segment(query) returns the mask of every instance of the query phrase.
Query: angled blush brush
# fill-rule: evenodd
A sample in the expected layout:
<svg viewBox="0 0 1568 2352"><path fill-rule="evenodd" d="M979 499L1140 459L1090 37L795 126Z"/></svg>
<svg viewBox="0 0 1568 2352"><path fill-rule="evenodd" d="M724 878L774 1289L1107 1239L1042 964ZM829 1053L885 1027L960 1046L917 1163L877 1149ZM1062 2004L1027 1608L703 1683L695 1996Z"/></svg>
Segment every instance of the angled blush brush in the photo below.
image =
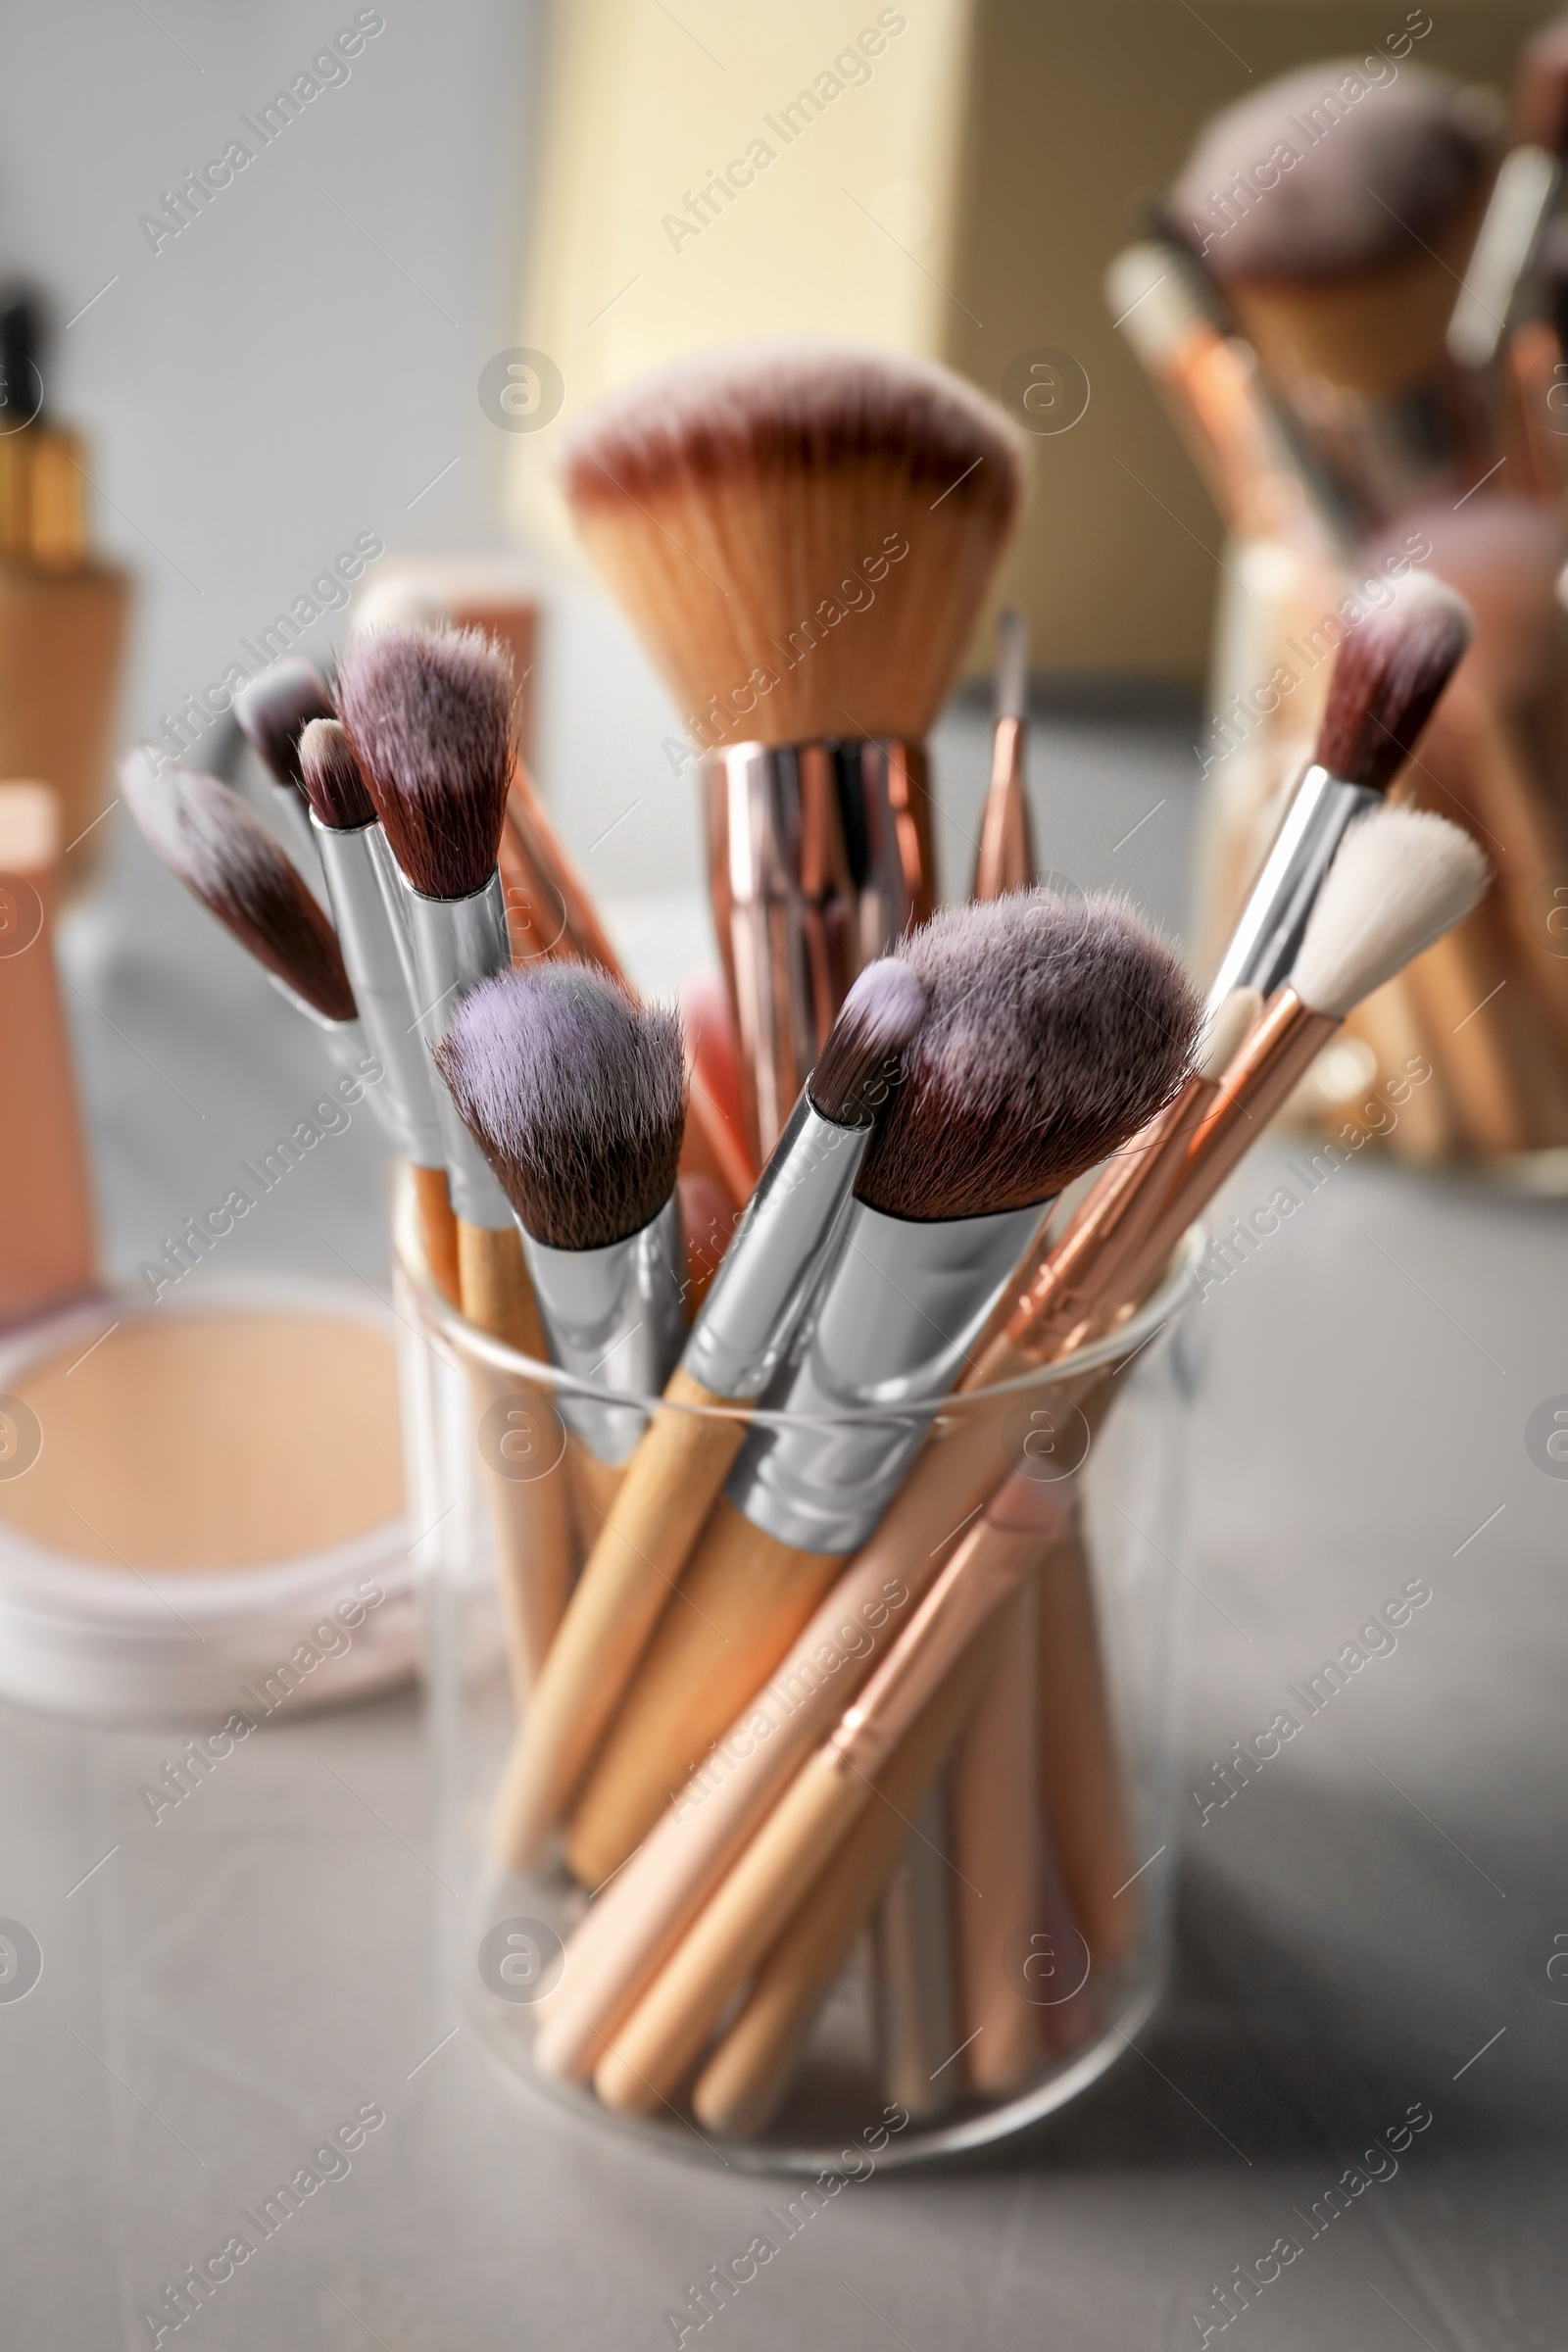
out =
<svg viewBox="0 0 1568 2352"><path fill-rule="evenodd" d="M868 1151L810 1316L763 1397L768 1416L752 1430L680 1589L691 1606L665 1614L573 1814L566 1858L582 1882L595 1886L623 1860L742 1699L764 1681L829 1586L871 1532L1054 1196L1146 1122L1179 1086L1197 1011L1178 959L1116 900L1072 902L1040 890L940 913L900 951L926 990L930 1010Z"/></svg>
<svg viewBox="0 0 1568 2352"><path fill-rule="evenodd" d="M466 993L512 964L504 894L496 864L512 767L510 664L503 654L478 633L395 627L359 636L344 650L337 680L341 717L399 871L406 901L418 997L415 1014L430 1051L440 1045ZM526 1354L539 1355L542 1337L510 1203L445 1090L436 1102L456 1221L463 1311L481 1328Z"/></svg>
<svg viewBox="0 0 1568 2352"><path fill-rule="evenodd" d="M326 916L274 838L232 790L208 774L176 766L148 749L122 759L118 772L122 793L138 827L165 864L263 966L277 991L322 1034L338 1066L351 1070L368 1058L368 1045L339 945ZM378 1085L369 1097L381 1124L396 1138L395 1114Z"/></svg>
<svg viewBox="0 0 1568 2352"><path fill-rule="evenodd" d="M436 1285L453 1303L459 1302L456 1230L448 1192L432 1066L415 1018L404 941L398 935L396 880L388 848L344 728L333 718L309 719L298 739L297 761L339 946L371 1045L387 1072L387 1093L399 1149L413 1171L424 1254Z"/></svg>
<svg viewBox="0 0 1568 2352"><path fill-rule="evenodd" d="M1028 625L1023 610L1013 605L1000 614L997 627L996 693L992 767L970 895L974 900L990 900L1033 884L1035 861L1026 785L1028 675Z"/></svg>
<svg viewBox="0 0 1568 2352"><path fill-rule="evenodd" d="M295 656L279 661L251 680L234 698L233 710L242 731L270 773L275 804L291 846L313 872L318 846L311 829L299 753L300 738L310 721L333 716L333 704L325 685L312 663Z"/></svg>
<svg viewBox="0 0 1568 2352"><path fill-rule="evenodd" d="M797 341L739 346L676 364L604 400L578 425L564 455L564 490L583 543L649 646L701 749L712 900L757 1158L771 1150L855 973L931 908L932 869L923 740L955 677L1022 498L1024 442L1004 414L949 370L858 345Z"/></svg>
<svg viewBox="0 0 1568 2352"><path fill-rule="evenodd" d="M903 1054L926 1013L926 991L898 957L871 963L855 983L705 1300L683 1353L601 1528L521 1729L497 1803L494 1833L499 1851L515 1867L528 1858L559 1818L619 1700L744 1439L751 1407L777 1366L808 1301L870 1140L874 1120L897 1083Z"/></svg>

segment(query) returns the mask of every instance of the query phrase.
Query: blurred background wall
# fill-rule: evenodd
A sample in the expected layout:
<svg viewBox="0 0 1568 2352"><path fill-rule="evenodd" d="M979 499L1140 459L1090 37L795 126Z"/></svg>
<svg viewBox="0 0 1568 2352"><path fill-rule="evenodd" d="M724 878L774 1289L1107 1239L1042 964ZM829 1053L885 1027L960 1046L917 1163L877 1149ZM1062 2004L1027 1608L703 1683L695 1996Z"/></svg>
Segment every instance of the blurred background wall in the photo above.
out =
<svg viewBox="0 0 1568 2352"><path fill-rule="evenodd" d="M1130 199L1171 176L1205 113L1291 63L1369 44L1402 25L1406 7L1286 0L1098 0L1094 8L1030 0L802 0L768 11L743 0L452 0L440 9L385 0L345 79L321 90L203 213L155 251L139 221L357 18L284 0L247 11L183 0L79 0L67 10L11 11L0 99L0 267L42 280L57 306L53 399L90 434L96 537L139 574L135 640L121 736L149 735L361 532L397 551L523 544L549 592L536 699L538 769L571 842L606 894L690 884L698 853L673 710L567 545L549 475L562 428L594 393L679 350L808 324L939 355L1000 393L1011 363L1043 345L1067 350L1088 374L1089 408L1072 429L1036 439L1036 493L1010 584L1031 609L1037 668L1152 673L1196 688L1205 662L1217 531L1207 500L1102 302L1103 267L1127 236ZM1521 30L1544 13L1527 0L1444 0L1418 52L1424 62L1502 82ZM542 349L563 375L562 410L542 430L516 431L480 403L483 370L514 346ZM729 203L703 190L758 138L774 156ZM868 63L833 67L864 30L884 40ZM327 612L301 647L323 655L338 620Z"/></svg>

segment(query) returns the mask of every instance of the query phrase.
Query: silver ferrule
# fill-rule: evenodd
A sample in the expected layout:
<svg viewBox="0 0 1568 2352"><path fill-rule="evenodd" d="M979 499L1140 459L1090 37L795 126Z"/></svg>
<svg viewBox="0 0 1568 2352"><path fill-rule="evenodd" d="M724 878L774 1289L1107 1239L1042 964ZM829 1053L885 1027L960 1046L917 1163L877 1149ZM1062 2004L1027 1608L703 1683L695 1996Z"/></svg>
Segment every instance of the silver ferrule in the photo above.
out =
<svg viewBox="0 0 1568 2352"><path fill-rule="evenodd" d="M640 1232L607 1247L577 1251L550 1248L523 1231L522 1240L552 1361L574 1378L632 1396L658 1396L680 1354L683 1337L684 1236L677 1193ZM617 1464L629 1458L647 1423L647 1415L630 1404L612 1404L561 1388L554 1398L563 1419L602 1463Z"/></svg>
<svg viewBox="0 0 1568 2352"><path fill-rule="evenodd" d="M411 1010L421 1003L414 950L411 896L380 824L368 828L369 850L388 923L401 966ZM433 1087L440 1082L432 1078Z"/></svg>
<svg viewBox="0 0 1568 2352"><path fill-rule="evenodd" d="M511 959L503 888L498 872L478 891L459 900L426 899L402 878L410 918L417 992L416 1013L426 1048L432 1052L445 1036L463 998L482 981L510 967ZM437 1075L435 1097L442 1149L455 1215L466 1224L494 1231L511 1229L512 1209L480 1150Z"/></svg>
<svg viewBox="0 0 1568 2352"><path fill-rule="evenodd" d="M297 863L303 867L306 879L318 887L321 868L311 811L303 795L292 784L272 778L271 785L274 801L290 850Z"/></svg>
<svg viewBox="0 0 1568 2352"><path fill-rule="evenodd" d="M277 994L300 1015L320 1033L331 1060L344 1073L364 1082L378 1123L395 1143L396 1137L381 1082L367 1076L367 1067L383 1067L361 1019L336 1021L323 1014L276 974L269 971L267 975Z"/></svg>
<svg viewBox="0 0 1568 2352"><path fill-rule="evenodd" d="M345 831L322 826L313 812L312 820L339 943L370 1047L387 1071L382 1094L387 1111L387 1125L402 1155L422 1168L444 1166L435 1091L439 1082L414 1017L415 1005L405 979L404 965L383 894L374 844L383 838L377 824Z"/></svg>
<svg viewBox="0 0 1568 2352"><path fill-rule="evenodd" d="M727 745L706 754L702 764L710 898L738 1045L744 1117L760 1159L771 1152L846 994L859 970L931 911L932 870L924 757L921 747L888 738L852 737L779 746L752 742Z"/></svg>
<svg viewBox="0 0 1568 2352"><path fill-rule="evenodd" d="M762 1400L768 1418L753 1427L727 1485L727 1497L752 1523L785 1544L819 1553L852 1553L869 1537L1050 1204L922 1224L890 1217L857 1200L844 1223L830 1269L798 1337L797 1348ZM773 1423L772 1415L802 1416L798 1427Z"/></svg>
<svg viewBox="0 0 1568 2352"><path fill-rule="evenodd" d="M760 1177L693 1327L682 1357L683 1370L712 1393L734 1400L759 1396L785 1358L845 1212L872 1129L838 1125L817 1113L804 1088L785 1129Z"/></svg>
<svg viewBox="0 0 1568 2352"><path fill-rule="evenodd" d="M1447 354L1459 366L1478 369L1493 366L1514 309L1521 282L1529 272L1546 220L1555 203L1562 173L1556 158L1539 144L1512 148L1499 167L1446 331Z"/></svg>
<svg viewBox="0 0 1568 2352"><path fill-rule="evenodd" d="M1211 1017L1234 988L1250 985L1267 998L1290 973L1320 888L1348 827L1357 815L1381 803L1382 795L1373 787L1351 784L1314 763L1303 774L1225 952L1207 996L1204 1017Z"/></svg>

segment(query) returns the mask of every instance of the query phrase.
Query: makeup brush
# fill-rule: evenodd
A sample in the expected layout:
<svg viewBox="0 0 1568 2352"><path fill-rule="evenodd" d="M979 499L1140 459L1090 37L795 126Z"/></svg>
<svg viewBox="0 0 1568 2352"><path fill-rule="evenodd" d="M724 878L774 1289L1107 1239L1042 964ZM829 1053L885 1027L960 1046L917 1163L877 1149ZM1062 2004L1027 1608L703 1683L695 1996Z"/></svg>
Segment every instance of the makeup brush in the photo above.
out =
<svg viewBox="0 0 1568 2352"><path fill-rule="evenodd" d="M594 2085L607 2106L643 2112L673 2096L739 1985L765 1954L877 1798L876 1786L948 1680L999 1617L1039 1549L1041 1487L1017 1473L961 1545L825 1742L815 1749L643 1998L613 2036L595 2070ZM921 1771L902 1788L906 1816L921 1802L960 1726L950 1719L920 1759Z"/></svg>
<svg viewBox="0 0 1568 2352"><path fill-rule="evenodd" d="M575 428L564 460L564 490L583 543L647 644L700 746L713 905L758 1158L772 1148L855 972L930 910L933 871L922 740L953 682L1022 499L1024 439L1001 411L949 370L853 344L795 341L745 345L678 363L602 401Z"/></svg>
<svg viewBox="0 0 1568 2352"><path fill-rule="evenodd" d="M1028 620L1020 607L1004 608L997 623L996 697L992 769L970 895L974 900L990 900L1032 884L1036 872L1025 775L1027 738Z"/></svg>
<svg viewBox="0 0 1568 2352"><path fill-rule="evenodd" d="M562 1984L542 2002L536 2060L547 2073L584 2077L732 1864L805 1755L858 1691L997 1484L1001 1423L1018 1391L985 1412L956 1413L952 1431L928 1445L880 1524L763 1688L747 1690L733 1722L639 1851L591 1907L569 1943ZM1314 916L1314 956L1303 981L1338 1005L1367 994L1466 911L1485 885L1485 861L1462 829L1424 814L1384 807L1361 821L1353 859L1326 885ZM1257 1025L1213 1040L1234 1047L1208 1088L1205 1114L1185 1139L1186 1182L1166 1187L1167 1212L1144 1255L1158 1264L1255 1141L1339 1023L1283 987L1271 1009L1266 1050L1251 1050ZM1072 1590L1051 1592L1050 1621L1064 1642L1079 1629L1060 1675L1079 1731L1073 1761L1080 1818L1102 1824L1119 1819L1115 1757L1101 1692L1092 1595L1080 1550ZM1114 1959L1123 1929L1113 1898L1126 1871L1100 1886L1123 1839L1091 1838L1088 1862L1056 1824L1070 1896L1103 1965ZM969 1375L976 1384L1013 1381L1051 1353L1031 1351L1052 1296L1048 1279L1020 1298L1011 1328ZM1109 1367L1053 1399L1092 1406L1092 1386ZM1136 1265L1123 1295L1134 1298L1145 1270ZM1036 1487L1036 1514L1056 1489Z"/></svg>
<svg viewBox="0 0 1568 2352"><path fill-rule="evenodd" d="M1457 365L1479 371L1494 365L1561 186L1563 155L1568 145L1568 19L1560 18L1540 28L1523 47L1516 72L1512 113L1515 141L1497 172L1446 331L1447 351Z"/></svg>
<svg viewBox="0 0 1568 2352"><path fill-rule="evenodd" d="M887 956L867 966L853 987L705 1300L681 1359L634 1454L586 1564L520 1731L496 1807L497 1848L514 1868L528 1860L561 1815L621 1695L745 1437L751 1406L775 1370L808 1303L865 1152L875 1118L898 1080L901 1058L926 1012L926 991L901 959Z"/></svg>
<svg viewBox="0 0 1568 2352"><path fill-rule="evenodd" d="M297 762L340 950L372 1049L387 1070L387 1102L396 1125L395 1141L413 1172L423 1251L433 1279L452 1303L459 1303L456 1228L447 1189L433 1076L426 1048L416 1026L404 942L396 935L396 880L388 849L346 733L336 719L313 718L304 727L297 744Z"/></svg>
<svg viewBox="0 0 1568 2352"><path fill-rule="evenodd" d="M522 1241L550 1356L573 1381L642 1396L658 1396L682 1348L684 1248L675 1179L687 1104L679 1015L656 1005L640 1005L612 982L582 965L553 964L512 971L482 983L464 998L435 1054L439 1072L511 1204ZM588 1479L590 1541L645 1424L646 1414L563 1384L555 1400L564 1421L607 1477Z"/></svg>
<svg viewBox="0 0 1568 2352"><path fill-rule="evenodd" d="M349 1068L367 1056L367 1041L338 941L323 911L274 839L234 791L213 777L172 763L145 748L122 759L118 772L122 794L138 827L165 864L264 967L277 990L324 1035L335 1059ZM371 1098L383 1119L379 1087Z"/></svg>
<svg viewBox="0 0 1568 2352"><path fill-rule="evenodd" d="M300 737L312 720L333 717L333 704L321 677L307 660L289 656L261 672L234 696L233 710L242 731L270 773L275 803L292 849L305 858L308 871L314 871L318 847L311 829L299 753Z"/></svg>
<svg viewBox="0 0 1568 2352"><path fill-rule="evenodd" d="M1238 986L1251 986L1268 995L1289 970L1327 868L1351 819L1376 804L1399 772L1470 641L1474 621L1462 599L1440 580L1414 573L1401 583L1392 607L1368 613L1346 635L1338 651L1313 762L1300 780L1210 986L1207 1003L1211 1011Z"/></svg>
<svg viewBox="0 0 1568 2352"><path fill-rule="evenodd" d="M390 627L351 639L339 663L337 686L341 716L405 887L419 1002L415 1008L422 1037L432 1052L445 1036L463 996L484 979L511 968L511 955L497 856L510 783L512 682L507 659L478 633ZM510 1204L448 1095L436 1099L452 1202L457 1221L463 1312L477 1325L527 1355L541 1352L542 1337Z"/></svg>
<svg viewBox="0 0 1568 2352"><path fill-rule="evenodd" d="M1180 961L1115 899L1072 902L1039 890L940 913L900 950L926 990L931 1008L857 1179L856 1197L799 1347L781 1367L680 1588L690 1606L665 1615L576 1807L565 1849L575 1876L592 1886L620 1864L746 1694L763 1683L843 1565L870 1534L1054 1197L1144 1124L1179 1086L1197 1012Z"/></svg>

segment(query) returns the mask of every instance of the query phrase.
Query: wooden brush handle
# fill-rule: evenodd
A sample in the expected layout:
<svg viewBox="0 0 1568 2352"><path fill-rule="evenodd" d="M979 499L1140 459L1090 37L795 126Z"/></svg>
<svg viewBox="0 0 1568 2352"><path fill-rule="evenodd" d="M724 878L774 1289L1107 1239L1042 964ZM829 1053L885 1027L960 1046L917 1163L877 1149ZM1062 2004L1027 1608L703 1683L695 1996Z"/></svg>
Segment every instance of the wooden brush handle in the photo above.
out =
<svg viewBox="0 0 1568 2352"><path fill-rule="evenodd" d="M451 1306L462 1307L462 1292L457 1222L452 1208L445 1168L411 1166L419 1242L433 1286Z"/></svg>
<svg viewBox="0 0 1568 2352"><path fill-rule="evenodd" d="M746 1435L746 1416L656 1408L583 1570L519 1733L495 1808L494 1831L498 1850L514 1868L533 1856L567 1805L672 1593L682 1567ZM667 1407L715 1406L723 1402L678 1368L664 1390Z"/></svg>
<svg viewBox="0 0 1568 2352"><path fill-rule="evenodd" d="M567 1864L583 1885L595 1887L625 1861L699 1760L769 1677L847 1562L842 1556L808 1553L775 1542L721 1497L681 1581L674 1604L663 1613L573 1812L566 1838Z"/></svg>
<svg viewBox="0 0 1568 2352"><path fill-rule="evenodd" d="M953 2055L960 2044L952 1928L953 1872L944 1787L939 1779L908 1830L873 1919L878 2034L884 2089L917 2122L928 2120L950 2107L961 2086ZM858 1843L858 1833L850 1841L851 1850Z"/></svg>
<svg viewBox="0 0 1568 2352"><path fill-rule="evenodd" d="M984 1683L955 1755L948 1795L954 1867L953 1906L959 1990L959 2023L955 2045L968 2043L962 2063L968 2087L991 2098L1009 2095L1038 2071L1044 2058L1041 2014L1006 1966L1008 1940L1036 1918L1038 1788L1037 1624L1032 1580L1024 1583L1007 1606Z"/></svg>
<svg viewBox="0 0 1568 2352"><path fill-rule="evenodd" d="M510 1676L514 1700L520 1715L537 1679L565 1610L577 1558L564 1429L546 1391L516 1382L491 1366L471 1361L467 1370L476 1429L499 1402L506 1403L505 1429L479 1449L480 1474L494 1538Z"/></svg>
<svg viewBox="0 0 1568 2352"><path fill-rule="evenodd" d="M615 2034L595 2074L595 2086L606 2105L622 2110L651 2112L675 2094L737 1987L776 1936L871 1801L871 1787L854 1772L838 1768L820 1748L811 1757L638 2007Z"/></svg>
<svg viewBox="0 0 1568 2352"><path fill-rule="evenodd" d="M882 1772L857 1825L810 1886L798 1885L791 1918L762 1962L744 2006L705 2069L694 2091L693 2109L705 2127L731 2137L763 2130L784 2095L809 2026L897 1863L917 1813L970 1713L992 1658L994 1631L973 1645L931 1700Z"/></svg>
<svg viewBox="0 0 1568 2352"><path fill-rule="evenodd" d="M1138 1864L1131 1853L1115 1737L1100 1639L1090 1564L1077 1522L1047 1552L1036 1579L1035 1605L1038 1634L1039 1708L1037 1726L1041 1796L1058 1857L1064 1889L1099 1970L1108 1968L1125 1956L1137 1939L1140 1922L1137 1889L1127 1884Z"/></svg>
<svg viewBox="0 0 1568 2352"><path fill-rule="evenodd" d="M568 1439L566 1464L581 1553L586 1558L610 1517L626 1473L627 1464L603 1463L575 1432Z"/></svg>
<svg viewBox="0 0 1568 2352"><path fill-rule="evenodd" d="M493 1230L472 1225L457 1220L459 1279L463 1312L468 1321L492 1337L536 1361L545 1361L545 1343L520 1240L514 1227Z"/></svg>

